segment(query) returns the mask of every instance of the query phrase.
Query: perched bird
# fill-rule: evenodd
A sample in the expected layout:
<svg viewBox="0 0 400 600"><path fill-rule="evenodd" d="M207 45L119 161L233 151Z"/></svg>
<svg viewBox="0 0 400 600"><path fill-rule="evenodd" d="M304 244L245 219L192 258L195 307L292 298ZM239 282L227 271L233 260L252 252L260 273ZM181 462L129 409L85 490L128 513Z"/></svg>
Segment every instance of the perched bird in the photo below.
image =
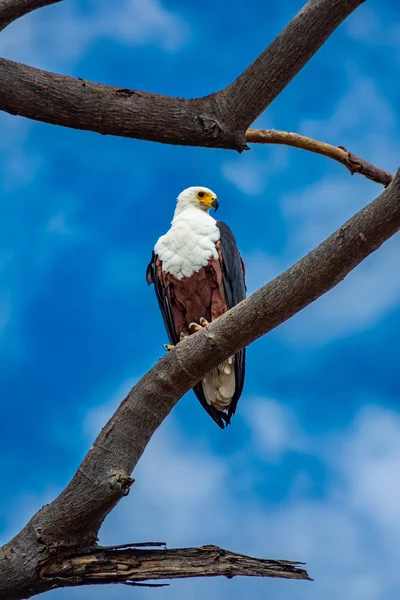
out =
<svg viewBox="0 0 400 600"><path fill-rule="evenodd" d="M215 220L209 213L210 209L219 209L216 195L207 187L190 187L179 194L170 230L158 239L153 251L151 261L147 268L146 279L149 285L153 283L160 308L171 345L164 346L168 350L191 334L201 329L245 298L245 269L234 237L229 227L225 223ZM222 429L229 424L243 389L245 370L245 349L242 349L210 372L193 389L202 406Z"/></svg>

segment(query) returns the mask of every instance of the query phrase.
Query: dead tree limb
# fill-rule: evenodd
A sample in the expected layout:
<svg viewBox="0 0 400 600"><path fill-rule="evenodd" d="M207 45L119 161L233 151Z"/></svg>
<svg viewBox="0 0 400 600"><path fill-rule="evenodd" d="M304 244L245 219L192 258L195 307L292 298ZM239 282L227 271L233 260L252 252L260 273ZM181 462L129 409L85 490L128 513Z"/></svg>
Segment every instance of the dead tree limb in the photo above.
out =
<svg viewBox="0 0 400 600"><path fill-rule="evenodd" d="M280 144L298 148L322 155L332 159L342 164L353 174L358 173L373 181L387 186L391 182L393 175L386 171L375 166L354 154L341 146L335 146L304 136L295 133L273 130L260 130L248 129L246 133L246 138L249 143L266 144Z"/></svg>
<svg viewBox="0 0 400 600"><path fill-rule="evenodd" d="M161 550L129 548L122 549L98 548L93 552L70 558L57 558L49 560L41 569L41 577L54 587L70 587L91 584L122 583L128 585L151 580L159 580L194 577L205 577L224 576L230 578L237 576L267 577L310 580L307 571L299 566L303 564L282 560L270 560L255 558L231 552L215 546L204 546L195 548L165 549Z"/></svg>
<svg viewBox="0 0 400 600"><path fill-rule="evenodd" d="M355 215L337 231L296 264L208 326L202 331L191 336L183 346L179 345L152 368L131 391L97 438L69 485L52 503L42 508L16 537L0 550L0 598L15 600L32 596L47 589L45 581L40 576L40 567L56 553L73 556L96 543L99 527L110 511L128 491L133 481L130 475L152 435L182 395L188 391L210 370L237 351L273 329L335 286L354 268L400 229L400 170L379 197Z"/></svg>
<svg viewBox="0 0 400 600"><path fill-rule="evenodd" d="M229 148L241 151L247 147L245 134L248 127L269 105L318 50L332 33L364 0L316 0L306 3L304 7L261 55L232 83L222 90L198 99L189 100L104 85L43 71L4 59L0 59L0 110L48 123L106 134L184 145ZM9 23L12 16L17 17L34 7L52 3L44 0L0 0L0 29Z"/></svg>

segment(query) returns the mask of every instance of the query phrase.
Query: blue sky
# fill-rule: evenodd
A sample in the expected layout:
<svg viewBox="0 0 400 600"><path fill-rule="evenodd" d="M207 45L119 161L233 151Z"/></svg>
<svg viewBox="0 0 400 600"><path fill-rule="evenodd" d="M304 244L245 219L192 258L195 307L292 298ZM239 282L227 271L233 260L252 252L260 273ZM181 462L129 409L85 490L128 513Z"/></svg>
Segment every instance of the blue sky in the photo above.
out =
<svg viewBox="0 0 400 600"><path fill-rule="evenodd" d="M0 385L2 401L0 476L5 485L0 498L0 542L9 539L42 504L53 499L69 480L99 431L132 385L161 357L166 339L153 291L145 285L145 269L155 240L168 229L178 192L190 185L210 186L220 198L219 217L231 225L247 266L249 292L254 291L314 247L356 211L380 193L382 187L354 175L325 158L284 147L255 147L241 155L226 151L176 147L74 131L0 114ZM244 596L301 599L397 598L399 585L400 483L400 433L398 357L400 318L399 237L395 237L324 297L249 348L246 387L232 426L222 433L188 393L153 438L135 474L135 487L106 521L99 540L105 544L164 539L170 547L213 543L253 555L306 561L314 583L247 579L178 581L162 590L111 588L57 590L47 596L55 599L125 598L194 599ZM189 97L207 94L226 85L257 56L302 5L301 0L273 4L250 0L231 11L229 3L144 0L72 0L36 12L11 25L0 35L0 55L38 67L115 85ZM399 166L399 113L400 22L396 0L369 1L355 12L257 122L260 127L295 131L347 148L392 172Z"/></svg>

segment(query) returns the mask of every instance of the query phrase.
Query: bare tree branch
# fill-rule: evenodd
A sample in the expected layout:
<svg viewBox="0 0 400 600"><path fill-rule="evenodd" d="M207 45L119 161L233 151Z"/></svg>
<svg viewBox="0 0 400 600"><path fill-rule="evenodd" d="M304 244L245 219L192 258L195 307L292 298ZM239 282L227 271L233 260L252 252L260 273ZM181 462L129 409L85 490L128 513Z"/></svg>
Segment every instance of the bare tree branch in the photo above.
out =
<svg viewBox="0 0 400 600"><path fill-rule="evenodd" d="M249 129L246 133L246 138L249 143L268 144L283 144L323 155L336 161L347 167L351 174L357 173L371 180L386 186L391 182L393 175L386 171L375 166L354 154L343 147L339 146L335 146L304 136L295 133L273 130L259 130Z"/></svg>
<svg viewBox="0 0 400 600"><path fill-rule="evenodd" d="M246 148L245 132L254 119L268 106L309 60L344 19L365 0L318 0L312 3L308 2L269 47L231 84L221 91L198 99L188 100L122 88L107 86L43 71L0 58L0 110L48 123L109 134L174 144L211 147L232 148L241 151ZM14 0L19 7L16 16L22 13L22 6L34 6L33 0ZM37 0L36 4L40 6L46 3Z"/></svg>
<svg viewBox="0 0 400 600"><path fill-rule="evenodd" d="M378 198L354 216L337 231L296 264L208 326L204 331L195 334L159 361L139 382L131 391L97 438L71 482L55 501L41 509L13 540L0 550L0 598L17 599L28 597L45 589L43 580L38 578L38 568L56 552L73 554L95 543L100 525L108 513L127 492L132 482L130 474L140 458L151 436L181 397L209 371L237 351L273 329L333 287L386 240L400 229L400 170L391 183Z"/></svg>
<svg viewBox="0 0 400 600"><path fill-rule="evenodd" d="M130 475L152 435L182 395L220 362L277 326L335 285L352 269L400 228L400 176L399 172L378 199L356 215L337 232L293 267L274 280L165 357L136 385L104 428L66 489L50 504L42 508L13 540L0 549L0 598L15 600L30 597L59 585L70 585L81 577L81 582L117 581L121 569L123 583L132 584L144 579L171 576L182 560L182 553L192 552L191 576L205 559L204 549L185 549L177 551L93 549L100 526L109 512L129 490L133 480ZM336 28L364 0L314 0L307 4L263 54L230 85L216 93L199 99L189 100L106 86L42 71L4 59L0 60L0 110L38 120L75 128L169 143L245 149L247 127L282 90ZM203 564L202 575L237 574L246 567L248 574L282 576L297 569L296 564L279 561L263 563L263 574L258 561L218 549L214 562ZM0 0L0 29L26 12L53 2L41 0ZM346 167L354 169L355 158L348 155ZM150 570L149 553L159 561ZM88 579L83 581L83 569Z"/></svg>
<svg viewBox="0 0 400 600"><path fill-rule="evenodd" d="M39 8L60 2L62 0L0 0L0 31L1 31L15 20Z"/></svg>
<svg viewBox="0 0 400 600"><path fill-rule="evenodd" d="M203 547L158 550L129 548L123 550L110 548L98 549L94 552L70 558L60 558L50 559L41 569L40 576L55 588L77 586L88 584L99 584L120 583L129 584L151 580L223 576L230 578L237 576L267 577L310 580L306 570L299 567L300 563L281 560L271 560L254 558L228 551L215 546L201 546Z"/></svg>

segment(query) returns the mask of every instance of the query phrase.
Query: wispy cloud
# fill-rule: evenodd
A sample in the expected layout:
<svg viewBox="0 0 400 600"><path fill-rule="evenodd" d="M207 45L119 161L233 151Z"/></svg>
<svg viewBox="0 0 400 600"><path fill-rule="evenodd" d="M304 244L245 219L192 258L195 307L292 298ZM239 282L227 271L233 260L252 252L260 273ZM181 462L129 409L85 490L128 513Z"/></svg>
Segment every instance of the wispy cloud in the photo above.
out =
<svg viewBox="0 0 400 600"><path fill-rule="evenodd" d="M345 430L334 432L323 438L307 434L300 420L291 410L274 400L259 398L251 401L248 423L251 433L252 452L247 454L247 468L253 471L274 460L278 452L282 455L295 451L315 458L327 474L324 492L318 499L312 497L306 487L299 493L299 477L314 478L303 464L300 471L283 471L278 477L289 482L289 492L283 504L268 500L268 490L260 490L252 485L250 494L243 494L235 483L237 457L220 456L205 445L191 442L172 416L154 436L135 474L136 482L131 493L108 518L102 530L101 541L108 544L143 539L149 540L162 539L172 546L216 543L258 555L284 557L307 561L309 571L316 581L304 591L307 598L342 598L350 600L357 594L369 600L397 597L395 591L400 581L397 571L389 568L397 552L400 483L397 474L400 457L400 422L397 415L376 405L361 410ZM287 595L286 588L281 581L274 589L274 597L284 599ZM241 597L241 583L236 582L229 592L232 597ZM186 592L175 582L174 597L184 597ZM252 458L254 454L259 458L255 466ZM273 583L261 582L266 589ZM302 592L298 591L296 597L303 598ZM253 584L245 583L249 591ZM98 415L104 415L100 406Z"/></svg>
<svg viewBox="0 0 400 600"><path fill-rule="evenodd" d="M32 184L37 176L39 171L43 164L43 157L36 151L32 148L27 148L30 133L32 129L32 125L28 120L9 115L5 113L0 113L0 128L1 132L0 141L1 170L2 178L2 186L5 192L11 192L17 189L26 187Z"/></svg>
<svg viewBox="0 0 400 600"><path fill-rule="evenodd" d="M374 9L367 5L364 5L361 10L355 12L351 19L345 22L345 28L348 35L358 42L362 42L369 46L376 46L400 48L400 26L398 22L390 18L384 6L378 10ZM394 60L398 57L393 56Z"/></svg>
<svg viewBox="0 0 400 600"><path fill-rule="evenodd" d="M155 46L166 52L178 52L190 38L190 31L186 22L178 15L166 9L160 0L123 0L113 3L103 1L89 3L89 11L83 11L79 2L71 1L32 13L15 22L4 31L0 39L0 52L3 56L41 68L60 70L73 67L78 59L96 42L111 40L127 46Z"/></svg>
<svg viewBox="0 0 400 600"><path fill-rule="evenodd" d="M361 410L352 426L351 433L347 432L338 435L340 454L329 453L328 458L333 466L340 470L346 482L351 504L354 510L362 512L380 531L385 545L397 545L396 541L400 532L400 479L398 466L400 462L400 418L398 413L375 406L368 406ZM398 556L400 551L395 551Z"/></svg>
<svg viewBox="0 0 400 600"><path fill-rule="evenodd" d="M222 163L222 175L229 181L241 192L250 196L256 196L265 193L270 183L271 178L285 170L289 163L289 151L287 147L275 146L261 147L253 146L252 150L244 155L234 156Z"/></svg>
<svg viewBox="0 0 400 600"><path fill-rule="evenodd" d="M267 456L273 458L291 450L299 451L305 449L305 442L304 435L292 411L280 403L273 399L265 398L251 399L249 398L245 400L248 407L245 416L246 420L252 431L252 440L255 446L263 453Z"/></svg>
<svg viewBox="0 0 400 600"><path fill-rule="evenodd" d="M103 3L102 10L95 24L99 35L106 37L114 37L128 45L145 45L154 44L167 51L174 52L180 50L188 40L190 34L188 25L181 17L165 8L160 0L125 0L117 7L107 2ZM98 11L99 3L93 2L94 10Z"/></svg>
<svg viewBox="0 0 400 600"><path fill-rule="evenodd" d="M271 255L255 249L246 257L251 291L292 264L320 243L356 212L378 195L382 191L382 187L359 177L351 178L335 164L329 173L304 187L288 193L283 193L280 198L278 220L283 222L286 230L286 244L280 255ZM292 339L322 344L330 340L374 325L400 301L400 285L396 276L396 257L398 253L398 239L394 238L355 270L338 286L297 317L282 333ZM398 161L397 134L399 127L399 121L390 99L384 97L377 86L368 76L362 75L351 65L347 67L348 89L333 108L331 116L321 119L310 119L299 122L299 132L333 143L346 143L351 150L387 169L393 169ZM255 181L260 166L256 165ZM288 169L294 167L294 163L290 161Z"/></svg>
<svg viewBox="0 0 400 600"><path fill-rule="evenodd" d="M323 437L305 432L301 418L276 400L260 398L250 400L247 422L250 429L250 445L245 454L221 455L199 440L191 440L172 415L154 435L135 473L136 481L129 496L110 514L101 531L101 543L110 544L144 540L162 540L173 546L214 543L256 555L304 560L316 581L305 590L306 598L342 598L350 600L357 594L369 600L395 598L400 580L397 570L389 567L399 555L397 548L400 495L398 468L400 457L400 420L398 415L387 409L373 405L362 408L346 429L332 432ZM290 456L294 450L298 456L313 457L326 474L323 492L316 499L310 491L310 486L299 486L299 480L306 477L311 482L314 475L307 462L297 463L298 468L281 471L277 476L289 487L283 503L269 498L269 491L251 483L248 490L243 489L238 478L238 460L256 479L278 456ZM42 504L52 499L59 490L45 488L42 494L22 494L16 504L17 508L6 534L13 535ZM106 403L89 412L84 425L84 433L91 441L132 384L129 380ZM274 598L287 598L286 586L267 582L246 582L246 589L261 585L266 589L273 585ZM241 583L235 580L235 585L221 581L217 587L228 587L233 598L242 597ZM174 582L174 597L187 597L185 588ZM68 598L82 598L82 590L68 590ZM97 595L97 590L84 589L85 599ZM125 597L119 588L113 591L114 597Z"/></svg>

